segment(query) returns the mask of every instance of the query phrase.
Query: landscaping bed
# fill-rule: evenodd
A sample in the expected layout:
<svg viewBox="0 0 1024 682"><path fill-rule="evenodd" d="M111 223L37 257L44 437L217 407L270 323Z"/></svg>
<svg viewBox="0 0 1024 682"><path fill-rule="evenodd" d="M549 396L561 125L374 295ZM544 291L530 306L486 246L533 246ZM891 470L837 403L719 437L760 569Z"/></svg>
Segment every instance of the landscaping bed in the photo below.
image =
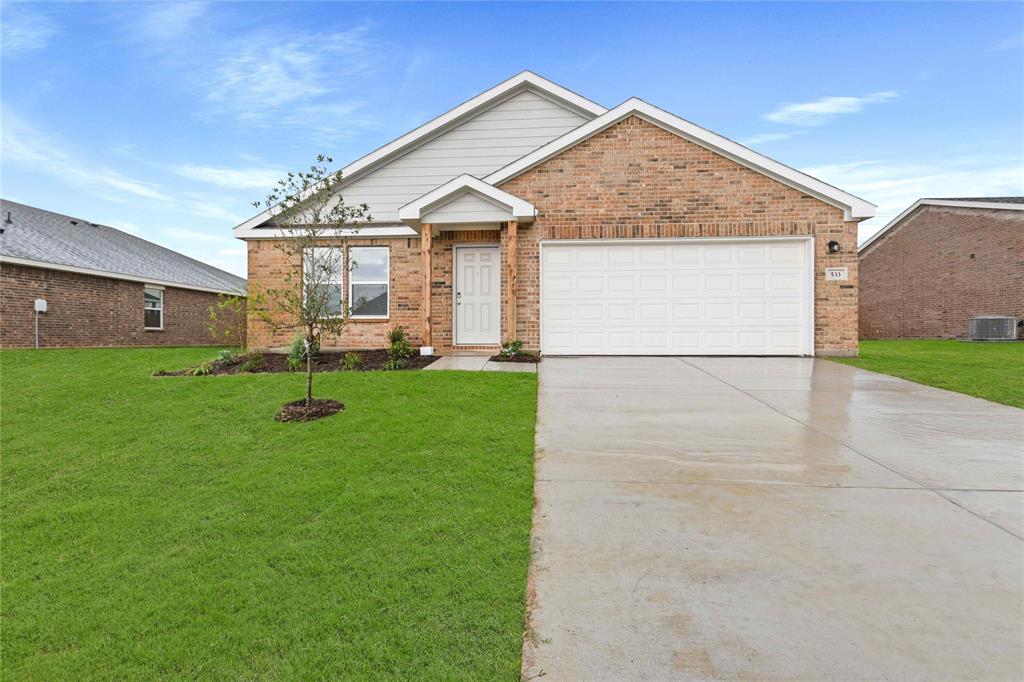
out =
<svg viewBox="0 0 1024 682"><path fill-rule="evenodd" d="M518 353L513 355L506 355L498 354L490 357L490 361L497 362L524 363L540 363L542 358L538 355L530 353Z"/></svg>
<svg viewBox="0 0 1024 682"><path fill-rule="evenodd" d="M194 376L299 372L305 372L305 361L301 366L294 369L290 368L287 354L279 353L246 353L226 359L219 359L195 365L179 370L155 372L155 376ZM387 365L389 358L387 348L362 351L350 351L360 358L360 364L353 366L342 365L348 352L321 351L313 360L313 372L342 371L372 371L390 369ZM438 360L440 356L428 355L412 355L404 360L400 370L415 370L422 369Z"/></svg>

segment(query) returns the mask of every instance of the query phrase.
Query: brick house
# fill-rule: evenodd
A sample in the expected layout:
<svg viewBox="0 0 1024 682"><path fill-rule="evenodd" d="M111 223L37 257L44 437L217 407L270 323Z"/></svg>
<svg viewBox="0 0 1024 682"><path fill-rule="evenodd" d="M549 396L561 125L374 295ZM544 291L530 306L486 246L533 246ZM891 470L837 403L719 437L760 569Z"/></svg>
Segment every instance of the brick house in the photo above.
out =
<svg viewBox="0 0 1024 682"><path fill-rule="evenodd" d="M989 197L985 198L920 199L863 244L858 252L861 281L860 336L865 339L906 338L943 338L966 337L971 317L986 315L1003 315L1024 318L1024 197Z"/></svg>
<svg viewBox="0 0 1024 682"><path fill-rule="evenodd" d="M523 72L343 168L341 192L348 204L369 203L374 221L340 235L353 268L342 267L336 282L352 313L342 337L323 340L325 348L382 348L386 329L400 325L427 351L490 350L512 338L546 354L855 355L858 347L857 224L874 214L875 206L634 97L610 110L532 73ZM288 265L273 244L285 236L270 209L235 227L235 236L247 242L251 291L281 286ZM283 348L292 338L250 314L248 336L254 348Z"/></svg>
<svg viewBox="0 0 1024 682"><path fill-rule="evenodd" d="M209 307L217 302L219 294L245 295L246 280L114 228L5 200L0 205L0 348L34 347L36 340L36 320L38 316L39 347L164 346L205 345L216 343L209 331ZM35 301L45 300L46 312L36 315Z"/></svg>

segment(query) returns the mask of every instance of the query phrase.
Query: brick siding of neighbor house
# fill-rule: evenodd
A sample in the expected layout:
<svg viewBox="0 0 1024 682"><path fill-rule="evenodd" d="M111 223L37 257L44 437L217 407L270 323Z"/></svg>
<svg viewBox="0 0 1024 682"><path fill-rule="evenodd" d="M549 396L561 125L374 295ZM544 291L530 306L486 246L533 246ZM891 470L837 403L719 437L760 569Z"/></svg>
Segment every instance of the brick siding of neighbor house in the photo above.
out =
<svg viewBox="0 0 1024 682"><path fill-rule="evenodd" d="M1011 315L1024 318L1024 211L950 207L923 205L863 253L860 258L861 296L860 336L865 339L966 337L970 317L981 315Z"/></svg>
<svg viewBox="0 0 1024 682"><path fill-rule="evenodd" d="M164 287L164 330L144 330L144 283L5 263L0 267L0 348L34 347L34 299L47 299L49 312L40 315L40 347L95 347L212 345L216 343L209 331L209 307L217 303L218 294L170 287Z"/></svg>
<svg viewBox="0 0 1024 682"><path fill-rule="evenodd" d="M539 244L542 239L774 236L812 235L815 239L815 345L817 354L856 355L858 339L856 222L844 222L842 210L791 188L634 116L617 124L501 185L503 189L531 202L539 209L534 225L519 225L517 256L517 337L530 349L540 348L540 275ZM383 348L386 328L404 325L414 343L420 343L421 258L419 238L404 239L350 240L351 245L375 244L391 246L391 319L383 322L350 322L341 338L325 340L325 346L344 348ZM454 244L499 243L502 268L506 262L507 230L441 232L432 240L432 295L433 345L441 352L452 349L452 264ZM249 241L249 293L270 286L281 286L284 260L271 239ZM254 347L282 347L289 343L295 332L274 333L250 312L250 341ZM848 267L849 281L825 282L825 267ZM826 243L833 239L843 246L839 254L826 254ZM503 271L501 298L503 310L509 298ZM508 337L503 313L501 339Z"/></svg>

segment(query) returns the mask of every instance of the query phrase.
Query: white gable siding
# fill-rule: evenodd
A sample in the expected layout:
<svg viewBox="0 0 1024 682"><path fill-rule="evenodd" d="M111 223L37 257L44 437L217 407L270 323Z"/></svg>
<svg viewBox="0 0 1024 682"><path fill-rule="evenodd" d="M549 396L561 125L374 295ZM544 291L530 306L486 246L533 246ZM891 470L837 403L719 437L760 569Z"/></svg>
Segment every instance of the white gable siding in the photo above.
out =
<svg viewBox="0 0 1024 682"><path fill-rule="evenodd" d="M429 211L421 218L421 222L432 224L455 223L501 222L511 219L512 214L510 208L506 206L501 206L473 192L467 192Z"/></svg>
<svg viewBox="0 0 1024 682"><path fill-rule="evenodd" d="M375 221L396 221L399 207L457 176L466 173L479 177L491 173L586 122L589 118L570 110L539 94L526 90L516 94L471 119L431 140L372 172L344 185L341 189L347 204L368 203Z"/></svg>

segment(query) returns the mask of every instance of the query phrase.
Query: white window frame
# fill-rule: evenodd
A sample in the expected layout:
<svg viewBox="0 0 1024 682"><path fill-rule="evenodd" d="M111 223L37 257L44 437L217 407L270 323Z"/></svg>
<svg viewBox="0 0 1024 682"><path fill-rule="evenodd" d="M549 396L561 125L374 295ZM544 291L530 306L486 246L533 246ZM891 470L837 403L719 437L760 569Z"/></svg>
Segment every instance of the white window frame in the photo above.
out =
<svg viewBox="0 0 1024 682"><path fill-rule="evenodd" d="M143 321L145 330L158 331L164 329L164 325L165 319L164 315L165 305L165 292L164 287L155 285L144 284L144 316ZM158 310L160 314L160 325L157 327L146 326L145 315L145 310ZM147 307L145 298L146 290L150 290L159 292L159 307L153 308Z"/></svg>
<svg viewBox="0 0 1024 682"><path fill-rule="evenodd" d="M339 258L339 268L336 274L336 279L332 278L327 284L332 286L336 285L340 294L344 293L345 289L344 276L344 261L345 255L341 247L318 247L314 246L305 250L303 257L302 284L303 302L305 305L307 288L306 285L306 272L307 253L314 250L329 251L337 251ZM338 296L341 299L342 311L347 304L343 296ZM343 313L341 312L330 317L335 318L342 317Z"/></svg>
<svg viewBox="0 0 1024 682"><path fill-rule="evenodd" d="M348 272L348 301L350 318L360 320L386 320L390 318L390 248L386 246L363 246L353 245L348 247L348 260L349 266L346 268ZM387 309L385 315L357 315L352 312L352 304L355 300L352 289L354 284L386 285L387 297ZM385 251L385 280L379 280L361 279L357 280L353 277L354 271L351 265L352 259L351 254L354 249L381 250ZM356 265L358 270L358 259Z"/></svg>

